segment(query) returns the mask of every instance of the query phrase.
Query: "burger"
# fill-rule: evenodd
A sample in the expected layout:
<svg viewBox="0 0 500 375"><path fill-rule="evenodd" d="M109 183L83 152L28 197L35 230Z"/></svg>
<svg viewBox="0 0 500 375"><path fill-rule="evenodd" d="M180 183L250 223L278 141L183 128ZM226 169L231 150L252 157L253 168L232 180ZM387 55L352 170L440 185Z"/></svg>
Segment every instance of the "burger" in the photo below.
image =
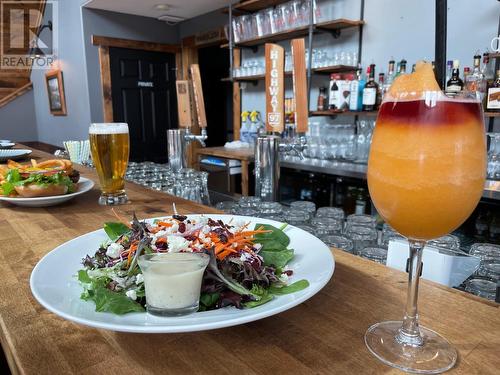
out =
<svg viewBox="0 0 500 375"><path fill-rule="evenodd" d="M0 178L0 187L2 195L14 197L17 196L30 198L61 195L73 193L76 189L76 184L79 179L79 172L74 169L70 160L50 160L38 163L33 159L31 165L24 166L15 162L9 161Z"/></svg>

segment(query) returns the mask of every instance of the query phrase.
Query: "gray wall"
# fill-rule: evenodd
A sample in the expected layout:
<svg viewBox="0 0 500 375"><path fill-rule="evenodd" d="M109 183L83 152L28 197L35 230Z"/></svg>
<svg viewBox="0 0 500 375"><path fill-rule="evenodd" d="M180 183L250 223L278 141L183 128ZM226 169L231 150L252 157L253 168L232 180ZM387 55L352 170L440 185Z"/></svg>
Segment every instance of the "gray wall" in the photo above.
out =
<svg viewBox="0 0 500 375"><path fill-rule="evenodd" d="M58 1L58 19L53 20L55 30L58 30L59 37L58 46L58 64L63 74L67 112L68 116L54 116L50 113L49 109L45 78L46 70L33 70L31 77L34 87L34 100L39 141L61 146L64 140L79 140L88 138L88 127L90 119L89 101L86 76L85 55L82 46L82 36L80 0Z"/></svg>
<svg viewBox="0 0 500 375"><path fill-rule="evenodd" d="M178 32L176 26L169 26L165 22L161 22L151 18L86 8L82 8L83 32L88 83L88 91L90 106L90 112L91 122L103 122L102 90L101 86L99 60L98 59L98 47L91 44L91 36L94 35L153 42L171 44L178 44Z"/></svg>
<svg viewBox="0 0 500 375"><path fill-rule="evenodd" d="M32 90L28 92L12 101L0 109L0 139L9 139L17 142L26 141L36 141L38 138L35 113L34 108L34 94Z"/></svg>

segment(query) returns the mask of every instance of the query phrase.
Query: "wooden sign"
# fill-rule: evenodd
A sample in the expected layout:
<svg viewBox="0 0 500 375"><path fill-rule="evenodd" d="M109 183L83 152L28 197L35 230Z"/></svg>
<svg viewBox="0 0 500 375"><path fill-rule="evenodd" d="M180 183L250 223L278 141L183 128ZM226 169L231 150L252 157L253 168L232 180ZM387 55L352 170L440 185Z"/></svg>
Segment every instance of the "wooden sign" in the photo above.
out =
<svg viewBox="0 0 500 375"><path fill-rule="evenodd" d="M176 83L177 100L178 114L179 127L184 128L191 128L192 124L191 103L189 83L187 80L177 80Z"/></svg>
<svg viewBox="0 0 500 375"><path fill-rule="evenodd" d="M207 124L205 108L201 78L200 72L198 64L191 64L190 69L192 80L194 100L196 107L196 109L198 124L201 128L206 128Z"/></svg>
<svg viewBox="0 0 500 375"><path fill-rule="evenodd" d="M195 34L194 39L194 43L196 47L216 44L219 42L222 42L227 40L226 36L225 38L224 28L220 27L220 28L202 32Z"/></svg>
<svg viewBox="0 0 500 375"><path fill-rule="evenodd" d="M295 111L296 133L306 133L308 128L308 118L309 114L308 97L307 82L305 56L305 43L303 38L299 39L295 39L291 41L291 46L293 62L293 93L295 100Z"/></svg>
<svg viewBox="0 0 500 375"><path fill-rule="evenodd" d="M281 133L284 129L284 48L278 45L266 43L265 48L265 56L266 72L265 76L266 98L266 130L269 132L274 132Z"/></svg>

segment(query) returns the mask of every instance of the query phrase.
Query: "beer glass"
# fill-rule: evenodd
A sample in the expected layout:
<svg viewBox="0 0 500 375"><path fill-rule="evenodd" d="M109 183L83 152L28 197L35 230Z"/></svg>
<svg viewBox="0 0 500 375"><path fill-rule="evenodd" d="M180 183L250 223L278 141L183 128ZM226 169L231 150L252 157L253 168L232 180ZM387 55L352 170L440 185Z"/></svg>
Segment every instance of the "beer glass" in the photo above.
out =
<svg viewBox="0 0 500 375"><path fill-rule="evenodd" d="M99 204L104 205L114 205L127 203L128 199L124 189L124 179L128 163L129 153L129 136L128 125L125 123L92 123L89 129L89 133L92 158L99 178L101 189L101 195L99 199Z"/></svg>
<svg viewBox="0 0 500 375"><path fill-rule="evenodd" d="M410 248L408 266L408 291L405 316L402 321L388 321L375 324L369 328L365 336L365 342L370 351L384 363L409 372L430 374L443 372L454 366L458 352L438 333L419 325L417 305L419 278L422 268L422 253L426 242L444 236L459 227L474 210L482 194L485 180L486 150L483 116L480 102L465 95L449 98L440 91L428 91L425 87L423 92L412 89L406 90L397 97L392 97L389 93L385 96L378 115L368 161L368 186L372 200L382 218L398 232L409 240ZM420 85L424 78L404 77L406 84ZM427 73L434 81L434 73L428 63Z"/></svg>

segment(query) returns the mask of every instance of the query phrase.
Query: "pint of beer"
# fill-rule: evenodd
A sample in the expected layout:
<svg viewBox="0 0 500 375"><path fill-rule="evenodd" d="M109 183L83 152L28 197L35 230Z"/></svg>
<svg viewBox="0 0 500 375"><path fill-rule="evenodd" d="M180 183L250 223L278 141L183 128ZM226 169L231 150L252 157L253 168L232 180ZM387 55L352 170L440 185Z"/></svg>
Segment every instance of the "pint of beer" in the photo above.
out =
<svg viewBox="0 0 500 375"><path fill-rule="evenodd" d="M127 167L129 155L129 136L128 125L125 123L94 123L90 125L89 133L92 158L99 178L102 193L99 199L99 204L106 205L122 204L127 202L128 199L124 189L124 178Z"/></svg>

